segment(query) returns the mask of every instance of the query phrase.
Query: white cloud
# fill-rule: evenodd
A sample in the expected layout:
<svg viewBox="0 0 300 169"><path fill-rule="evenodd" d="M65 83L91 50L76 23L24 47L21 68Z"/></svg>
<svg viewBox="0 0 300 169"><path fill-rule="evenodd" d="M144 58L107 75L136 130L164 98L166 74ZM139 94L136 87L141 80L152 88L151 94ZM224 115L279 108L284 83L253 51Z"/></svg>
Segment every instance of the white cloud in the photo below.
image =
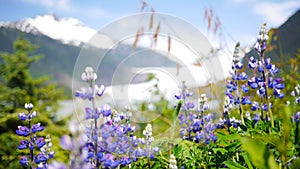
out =
<svg viewBox="0 0 300 169"><path fill-rule="evenodd" d="M289 16L293 14L294 11L296 6L300 7L300 1L281 1L279 2L265 2L259 3L259 2L254 6L253 11L257 14L263 17L268 24L274 26L278 26L287 20Z"/></svg>

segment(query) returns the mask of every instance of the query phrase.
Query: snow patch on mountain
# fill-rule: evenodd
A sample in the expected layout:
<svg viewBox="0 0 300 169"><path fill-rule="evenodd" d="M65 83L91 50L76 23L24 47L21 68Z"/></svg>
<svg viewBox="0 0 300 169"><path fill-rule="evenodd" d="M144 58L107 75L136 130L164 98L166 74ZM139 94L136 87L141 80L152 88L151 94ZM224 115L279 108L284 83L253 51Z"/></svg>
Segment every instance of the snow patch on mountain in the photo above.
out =
<svg viewBox="0 0 300 169"><path fill-rule="evenodd" d="M43 34L53 39L59 40L66 44L72 44L78 46L83 43L87 43L97 32L97 31L84 25L83 23L78 20L74 18L57 18L52 14L47 14L45 15L40 15L33 18L26 18L22 20L15 22L1 22L0 27L7 27L14 28L18 29L23 32L38 34Z"/></svg>

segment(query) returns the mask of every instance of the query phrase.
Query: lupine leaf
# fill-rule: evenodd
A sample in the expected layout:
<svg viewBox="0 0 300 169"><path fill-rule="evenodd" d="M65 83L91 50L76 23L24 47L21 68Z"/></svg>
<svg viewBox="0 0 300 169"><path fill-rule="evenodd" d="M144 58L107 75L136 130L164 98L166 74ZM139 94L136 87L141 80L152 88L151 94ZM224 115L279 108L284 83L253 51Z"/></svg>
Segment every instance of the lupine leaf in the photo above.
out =
<svg viewBox="0 0 300 169"><path fill-rule="evenodd" d="M244 152L240 155L242 155L249 169L253 169L253 167L250 161L248 154L245 152Z"/></svg>
<svg viewBox="0 0 300 169"><path fill-rule="evenodd" d="M274 156L265 146L261 141L257 139L247 138L241 138L242 144L242 148L249 153L250 158L254 165L259 168L263 169L267 169L270 168L275 169L279 168L278 165L275 160Z"/></svg>
<svg viewBox="0 0 300 169"><path fill-rule="evenodd" d="M226 149L222 148L213 148L211 149L215 152L213 153L221 152L221 154L224 154L228 152Z"/></svg>
<svg viewBox="0 0 300 169"><path fill-rule="evenodd" d="M247 168L235 162L231 161L225 161L224 163L228 168L233 169L247 169Z"/></svg>

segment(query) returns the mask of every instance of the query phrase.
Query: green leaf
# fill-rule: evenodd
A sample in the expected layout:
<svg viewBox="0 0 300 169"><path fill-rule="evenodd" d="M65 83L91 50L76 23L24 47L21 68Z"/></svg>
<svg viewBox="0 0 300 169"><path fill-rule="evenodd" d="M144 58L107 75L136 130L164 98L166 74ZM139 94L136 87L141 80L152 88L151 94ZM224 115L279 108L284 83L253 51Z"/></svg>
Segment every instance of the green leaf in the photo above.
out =
<svg viewBox="0 0 300 169"><path fill-rule="evenodd" d="M279 167L275 160L274 156L265 146L261 141L257 139L247 138L241 138L242 146L243 149L248 152L251 160L255 166L262 169L266 169L270 168L275 169L279 168Z"/></svg>
<svg viewBox="0 0 300 169"><path fill-rule="evenodd" d="M300 169L300 159L297 159L292 162L292 167L290 168L296 169Z"/></svg>
<svg viewBox="0 0 300 169"><path fill-rule="evenodd" d="M222 155L228 152L226 149L222 148L213 148L211 149L215 152L213 153L221 152Z"/></svg>
<svg viewBox="0 0 300 169"><path fill-rule="evenodd" d="M244 125L240 125L240 128L244 131L246 132L247 131L247 127Z"/></svg>
<svg viewBox="0 0 300 169"><path fill-rule="evenodd" d="M224 164L231 169L247 169L247 168L235 162L231 161L226 161L222 163Z"/></svg>
<svg viewBox="0 0 300 169"><path fill-rule="evenodd" d="M176 116L177 117L180 111L181 105L182 107L182 100L179 100L179 101L176 108L175 112Z"/></svg>
<svg viewBox="0 0 300 169"><path fill-rule="evenodd" d="M252 123L253 121L246 118L244 118L244 122L247 128L248 127L252 127Z"/></svg>
<svg viewBox="0 0 300 169"><path fill-rule="evenodd" d="M157 163L153 166L152 167L153 169L162 168L162 166L158 163Z"/></svg>
<svg viewBox="0 0 300 169"><path fill-rule="evenodd" d="M250 161L248 154L245 152L244 152L241 154L245 161L249 169L253 169L253 167Z"/></svg>
<svg viewBox="0 0 300 169"><path fill-rule="evenodd" d="M298 123L296 124L295 135L295 145L298 145L300 142L299 143L300 139L299 136L300 138L300 123Z"/></svg>

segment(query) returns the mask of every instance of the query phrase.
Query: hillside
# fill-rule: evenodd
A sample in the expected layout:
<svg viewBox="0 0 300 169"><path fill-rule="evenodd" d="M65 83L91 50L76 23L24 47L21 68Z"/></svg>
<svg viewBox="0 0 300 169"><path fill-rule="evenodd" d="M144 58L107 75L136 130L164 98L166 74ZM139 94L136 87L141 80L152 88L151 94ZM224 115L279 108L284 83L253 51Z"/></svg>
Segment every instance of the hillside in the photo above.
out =
<svg viewBox="0 0 300 169"><path fill-rule="evenodd" d="M289 61L292 56L292 59L299 48L300 50L300 33L299 29L300 21L300 10L297 11L297 12L290 17L287 21L277 28L271 28L269 32L270 38L269 36L270 41L268 45L268 47L265 53L265 57L269 57L271 58L273 63L277 63L277 66L283 66L280 72L284 71L288 71L284 65ZM253 48L251 51L247 53L245 58L243 62L247 65L248 63L249 58L252 56L258 57L257 53Z"/></svg>
<svg viewBox="0 0 300 169"><path fill-rule="evenodd" d="M59 80L60 74L71 76L73 71L74 63L75 65L76 57L81 49L75 46L67 45L43 35L39 34L38 35L30 33L25 33L20 31L16 29L0 27L0 51L5 52L13 52L13 43L15 39L19 36L23 36L25 38L30 40L34 44L38 45L37 50L32 54L42 54L43 58L40 61L33 64L30 71L31 71L34 77L46 75L52 76L55 81Z"/></svg>
<svg viewBox="0 0 300 169"><path fill-rule="evenodd" d="M279 40L281 41L281 45L283 53L290 56L296 53L297 49L300 48L300 33L299 29L300 25L300 10L298 10L295 14L291 16L288 20L277 29L278 39Z"/></svg>
<svg viewBox="0 0 300 169"><path fill-rule="evenodd" d="M22 32L20 30L8 27L0 27L0 52L12 52L13 48L12 44L18 36L22 36L27 39L28 39L34 44L38 45L40 47L32 54L42 54L44 57L40 61L33 64L30 70L35 78L36 77L47 75L52 77L52 81L57 83L67 88L71 89L72 84L72 79L74 67L78 56L81 50L81 46L77 46L63 43L62 41L53 39L47 36L40 33ZM136 57L132 60L126 58L128 53L120 52L121 53L113 54L111 53L105 56L105 59L102 61L98 71L102 72L99 80L102 84L107 85L111 85L111 78L118 67L121 73L125 76L130 76L132 73L130 68L138 66L142 67L153 66L175 66L175 63L171 61L165 62L166 59L159 59L164 56L157 54L152 55L145 60L145 57ZM96 56L95 61L99 62L98 53L104 53L104 49L98 48L89 51L89 55ZM148 77L142 76L135 79L134 83L143 81ZM128 49L132 50L132 46L126 46L120 48ZM126 83L124 80L120 79L116 83ZM120 67L119 65L124 61L122 60L129 60ZM79 78L75 80L80 80Z"/></svg>

